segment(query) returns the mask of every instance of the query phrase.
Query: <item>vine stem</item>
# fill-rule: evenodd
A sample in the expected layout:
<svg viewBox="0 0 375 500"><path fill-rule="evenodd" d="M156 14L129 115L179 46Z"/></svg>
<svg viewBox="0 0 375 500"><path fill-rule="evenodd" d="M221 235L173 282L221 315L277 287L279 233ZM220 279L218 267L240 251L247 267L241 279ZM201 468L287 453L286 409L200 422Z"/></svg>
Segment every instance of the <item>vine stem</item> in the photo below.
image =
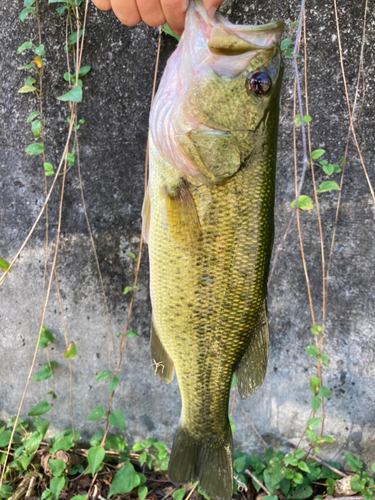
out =
<svg viewBox="0 0 375 500"><path fill-rule="evenodd" d="M277 247L276 253L272 265L268 280L267 286L269 286L272 278L279 255L284 245L291 228L293 220L297 210L299 197L300 197L309 160L307 154L307 146L305 124L303 118L304 114L303 109L301 89L298 67L297 56L298 58L298 48L300 41L305 4L305 0L302 0L301 2L297 33L293 51L293 62L298 98L298 104L301 120L302 141L303 149L302 169L299 186L296 197L294 207L285 232L281 242Z"/></svg>
<svg viewBox="0 0 375 500"><path fill-rule="evenodd" d="M337 38L339 49L340 62L342 75L347 105L350 123L350 127L357 150L360 161L363 168L364 172L369 188L372 198L375 204L375 194L372 187L367 171L362 155L357 138L353 122L353 117L350 104L345 73L342 50L341 41L341 37L339 23L337 7L337 0L333 0L334 6L335 17L337 32ZM366 13L367 11L367 1L366 3Z"/></svg>
<svg viewBox="0 0 375 500"><path fill-rule="evenodd" d="M131 299L129 307L125 326L120 348L119 357L114 377L118 375L121 366L127 333L135 297L135 288L137 284L143 246L143 232L141 230L137 264L132 289ZM161 44L161 29L158 38L158 45L155 66L153 85L151 100L151 108L154 99L156 88L157 75L159 64ZM105 426L101 442L101 446L104 446L108 432L109 424L109 417L115 390L110 393L110 397L107 410ZM146 192L147 186L148 163L149 141L147 138L146 149L144 175L145 175L144 192ZM87 497L89 497L97 477L97 473L93 476Z"/></svg>

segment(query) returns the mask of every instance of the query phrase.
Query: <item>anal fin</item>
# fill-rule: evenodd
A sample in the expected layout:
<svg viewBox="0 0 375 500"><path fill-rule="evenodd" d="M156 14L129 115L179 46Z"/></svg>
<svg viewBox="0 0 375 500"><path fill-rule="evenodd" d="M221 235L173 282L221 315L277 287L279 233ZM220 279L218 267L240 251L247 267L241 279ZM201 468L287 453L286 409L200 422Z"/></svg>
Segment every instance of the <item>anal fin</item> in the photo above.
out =
<svg viewBox="0 0 375 500"><path fill-rule="evenodd" d="M269 340L268 317L266 301L264 301L258 324L255 330L250 344L246 352L240 362L236 370L237 388L242 399L248 398L263 382L265 377L267 366Z"/></svg>
<svg viewBox="0 0 375 500"><path fill-rule="evenodd" d="M168 383L172 381L174 376L174 364L172 360L166 351L161 342L157 333L155 325L152 319L151 334L151 341L150 346L151 358L154 368L155 373L163 382Z"/></svg>

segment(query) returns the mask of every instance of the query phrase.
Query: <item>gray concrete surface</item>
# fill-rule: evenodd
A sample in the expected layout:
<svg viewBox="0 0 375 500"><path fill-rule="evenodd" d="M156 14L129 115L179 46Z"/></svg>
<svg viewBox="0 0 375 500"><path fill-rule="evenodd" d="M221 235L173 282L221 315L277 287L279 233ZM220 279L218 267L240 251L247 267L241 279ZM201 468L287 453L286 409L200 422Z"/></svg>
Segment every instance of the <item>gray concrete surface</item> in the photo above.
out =
<svg viewBox="0 0 375 500"><path fill-rule="evenodd" d="M157 31L142 24L132 30L121 25L111 12L101 13L90 6L83 64L92 64L92 72L84 79L84 98L78 114L87 121L79 131L84 193L108 300L114 354L109 362L105 308L82 205L76 166L68 172L64 203L61 242L57 267L69 340L76 342L79 354L73 362L73 392L75 425L86 441L99 425L84 421L94 406L108 404L107 382L93 382L96 373L114 366L119 344L115 334L123 330L130 300L121 293L132 276L132 261L123 251L137 251L140 234L144 160L155 57ZM326 403L325 431L337 440L323 451L325 458L341 459L346 449L367 461L375 461L375 383L374 226L375 208L360 164L351 143L349 157L353 159L347 167L330 275L324 350L330 358L330 368L325 371L326 384L334 394ZM306 356L304 348L313 341L310 312L295 223L280 258L269 291L271 346L268 373L262 388L243 404L249 418L268 444L286 448L288 442L297 443L309 414L309 378L314 372L314 362ZM10 260L20 246L42 206L44 198L44 178L40 159L24 155L25 148L33 139L25 119L36 106L35 96L17 94L26 74L16 68L28 62L28 54L16 55L17 47L26 40L36 40L36 25L30 16L23 25L18 18L22 3L0 0L0 152L0 257ZM38 331L42 293L45 224L42 220L0 292L0 373L1 387L0 420L16 413L29 370ZM144 252L131 327L140 334L140 339L128 339L113 407L125 411L129 443L151 435L170 444L179 419L180 403L177 382L165 387L152 373L148 351L150 312L147 251ZM332 3L321 0L307 2L309 107L312 118L312 148L325 148L329 161L337 161L343 156L349 122L341 77ZM66 137L67 105L55 99L67 89L61 75L66 71L66 59L63 50L65 26L52 5L41 2L42 37L47 51L44 84L45 125L47 160L56 165ZM58 397L53 410L51 431L68 427L70 422L68 399L69 378L67 361L62 357L65 347L56 290L53 286L45 322L57 339L49 353L58 364L53 382L31 382L23 405L22 417L53 388ZM276 244L280 241L290 215L294 189L292 123L293 71L287 60L281 108L276 205ZM366 142L362 150L371 182L375 185L374 158L374 15L369 8L364 55L366 92L361 115L361 129ZM281 17L289 25L298 17L299 1L258 0L251 2L229 0L222 9L234 23L258 23ZM353 96L358 68L364 3L342 0L339 8L349 92ZM315 209L300 216L317 324L322 320L322 292L320 242ZM262 444L236 404L234 411L235 445L237 450L263 452ZM337 193L325 193L320 196L326 260L334 223ZM52 253L56 236L59 188L54 191L49 209L49 248ZM176 42L163 34L160 73ZM303 193L312 195L312 175L308 172ZM38 353L36 371L46 363L45 353ZM324 173L316 169L317 184L327 179Z"/></svg>

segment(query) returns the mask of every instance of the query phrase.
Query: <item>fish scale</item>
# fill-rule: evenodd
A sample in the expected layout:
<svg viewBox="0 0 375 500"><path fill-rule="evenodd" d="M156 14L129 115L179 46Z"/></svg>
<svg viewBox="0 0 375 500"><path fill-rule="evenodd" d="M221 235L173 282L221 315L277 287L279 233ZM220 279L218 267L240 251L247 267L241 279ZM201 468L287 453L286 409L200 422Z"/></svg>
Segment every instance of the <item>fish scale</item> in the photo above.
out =
<svg viewBox="0 0 375 500"><path fill-rule="evenodd" d="M184 483L198 479L204 492L215 499L230 500L233 488L232 461L232 438L228 416L230 385L234 371L241 397L248 397L264 380L268 353L268 326L266 302L268 268L272 249L275 171L279 96L282 74L279 44L283 23L272 23L263 27L234 26L222 18L209 19L202 5L197 0L189 6L185 33L174 56L170 60L160 85L151 116L149 186L144 205L143 221L150 254L150 285L153 314L151 341L151 354L157 375L166 382L171 382L175 370L181 392L182 408L180 424L170 457L169 474L172 481ZM257 69L272 82L271 91L263 97L247 91L248 77ZM234 76L229 79L229 65L234 61ZM235 54L229 56L232 45L238 48ZM213 53L209 48L211 38L214 45Z"/></svg>

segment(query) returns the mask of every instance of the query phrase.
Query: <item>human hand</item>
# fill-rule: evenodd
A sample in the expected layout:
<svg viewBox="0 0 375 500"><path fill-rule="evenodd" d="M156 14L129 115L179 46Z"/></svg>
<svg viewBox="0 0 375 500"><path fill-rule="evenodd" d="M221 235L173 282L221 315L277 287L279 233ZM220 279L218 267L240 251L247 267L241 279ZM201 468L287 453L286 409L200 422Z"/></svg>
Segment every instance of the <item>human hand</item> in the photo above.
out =
<svg viewBox="0 0 375 500"><path fill-rule="evenodd" d="M112 9L116 16L122 23L128 26L134 26L142 21L152 27L157 27L167 22L172 31L177 35L181 35L183 31L185 23L185 17L189 2L189 0L92 0L96 7L104 11ZM203 4L211 17L224 0L203 0Z"/></svg>

